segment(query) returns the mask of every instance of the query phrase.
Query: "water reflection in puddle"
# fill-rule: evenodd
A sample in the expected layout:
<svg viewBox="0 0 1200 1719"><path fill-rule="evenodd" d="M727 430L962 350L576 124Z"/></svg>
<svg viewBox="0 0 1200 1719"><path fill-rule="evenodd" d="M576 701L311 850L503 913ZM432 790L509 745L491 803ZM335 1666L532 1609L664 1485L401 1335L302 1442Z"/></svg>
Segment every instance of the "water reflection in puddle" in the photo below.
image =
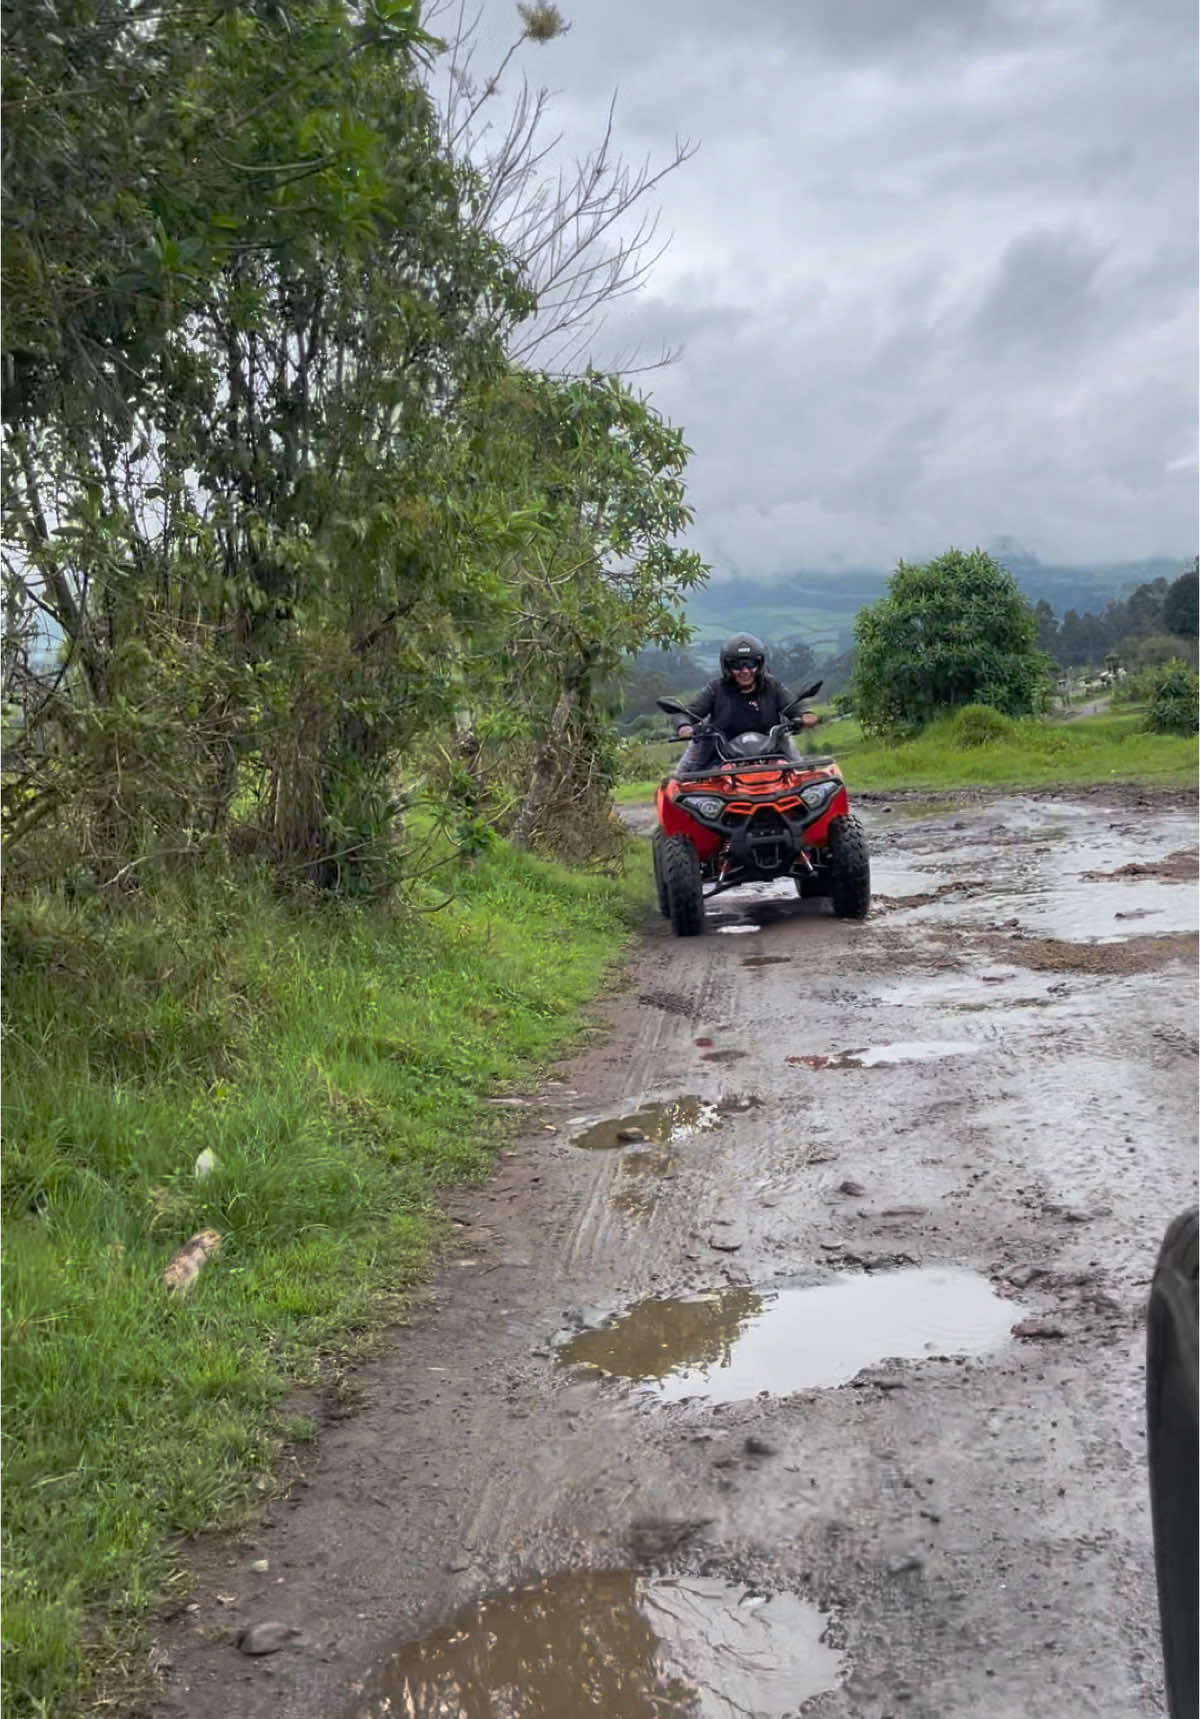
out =
<svg viewBox="0 0 1200 1719"><path fill-rule="evenodd" d="M709 1102L695 1095L685 1095L674 1099L646 1104L628 1115L592 1121L583 1131L572 1136L573 1145L591 1149L611 1149L634 1143L661 1145L718 1127L732 1109L746 1107L736 1101ZM588 1119L576 1119L572 1127Z"/></svg>
<svg viewBox="0 0 1200 1719"><path fill-rule="evenodd" d="M985 1352L1000 1343L1022 1311L999 1297L985 1277L950 1267L907 1270L843 1278L825 1285L760 1292L743 1286L706 1296L644 1300L606 1325L581 1332L559 1347L561 1364L589 1364L611 1374L639 1382L665 1402L700 1396L716 1402L740 1401L766 1389L777 1394L844 1384L863 1368L886 1359L922 1359L932 1354L969 1355Z"/></svg>
<svg viewBox="0 0 1200 1719"><path fill-rule="evenodd" d="M683 1368L730 1367L734 1345L751 1320L763 1312L764 1296L745 1286L720 1293L682 1298L651 1298L636 1305L609 1324L580 1332L557 1352L563 1364L587 1363L615 1375L642 1381L663 1381Z"/></svg>
<svg viewBox="0 0 1200 1719"><path fill-rule="evenodd" d="M388 1714L414 1719L578 1719L599 1713L606 1719L731 1719L752 1713L762 1719L783 1719L816 1694L835 1687L843 1674L843 1656L822 1641L829 1619L791 1594L763 1595L712 1577L645 1578L628 1571L565 1573L462 1608L447 1626L391 1655L347 1714L345 1719L381 1719Z"/></svg>

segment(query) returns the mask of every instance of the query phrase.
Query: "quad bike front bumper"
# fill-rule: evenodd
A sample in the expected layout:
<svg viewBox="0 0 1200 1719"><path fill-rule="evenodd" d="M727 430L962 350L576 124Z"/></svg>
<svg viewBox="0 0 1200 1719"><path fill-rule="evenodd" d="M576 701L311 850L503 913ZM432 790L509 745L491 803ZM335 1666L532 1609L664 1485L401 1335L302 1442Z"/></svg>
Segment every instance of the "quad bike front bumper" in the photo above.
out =
<svg viewBox="0 0 1200 1719"><path fill-rule="evenodd" d="M814 877L829 840L829 827L835 818L849 811L844 786L840 786L816 809L805 806L797 797L794 806L784 809L775 804L747 805L734 800L725 805L717 818L705 818L689 805L685 811L689 822L699 825L709 839L701 850L703 872L711 895L751 881L767 881L786 876Z"/></svg>

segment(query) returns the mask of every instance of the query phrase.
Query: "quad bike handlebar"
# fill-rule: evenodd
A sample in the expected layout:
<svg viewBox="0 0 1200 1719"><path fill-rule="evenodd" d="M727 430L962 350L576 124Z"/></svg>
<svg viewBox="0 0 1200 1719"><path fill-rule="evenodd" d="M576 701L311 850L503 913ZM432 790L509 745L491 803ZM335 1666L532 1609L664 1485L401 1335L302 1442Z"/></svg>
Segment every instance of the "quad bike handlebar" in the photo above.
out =
<svg viewBox="0 0 1200 1719"><path fill-rule="evenodd" d="M727 763L749 763L754 761L730 751L727 737L712 725L711 718L697 714L677 700L663 696L655 701L666 714L686 717L691 725L691 740L704 739L712 742L719 761ZM760 756L786 755L786 739L805 726L799 706L818 691L823 682L817 681L797 695L784 709L781 720L769 731L767 747ZM830 719L818 715L815 723L823 724Z"/></svg>

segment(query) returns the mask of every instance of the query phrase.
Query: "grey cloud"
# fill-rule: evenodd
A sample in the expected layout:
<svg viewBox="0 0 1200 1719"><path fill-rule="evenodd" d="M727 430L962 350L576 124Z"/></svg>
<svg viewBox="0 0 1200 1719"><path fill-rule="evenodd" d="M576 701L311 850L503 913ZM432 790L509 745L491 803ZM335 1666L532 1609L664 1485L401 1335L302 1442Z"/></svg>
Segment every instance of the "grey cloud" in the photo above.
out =
<svg viewBox="0 0 1200 1719"><path fill-rule="evenodd" d="M1034 348L1043 362L1048 354L1061 359L1066 351L1087 342L1094 308L1094 287L1109 248L1097 245L1078 230L1030 232L1011 242L1003 253L991 284L965 330L968 340L985 343L1002 356L1017 348Z"/></svg>
<svg viewBox="0 0 1200 1719"><path fill-rule="evenodd" d="M891 59L978 50L985 45L1002 46L1011 43L1021 33L1020 8L998 0L922 0L919 5L896 4L896 0L838 0L838 4L793 5L781 0L764 7L795 40L806 42L840 59L861 63L884 57Z"/></svg>
<svg viewBox="0 0 1200 1719"><path fill-rule="evenodd" d="M843 478L837 478L825 486L819 500L830 512L859 511L878 521L891 521L925 475L952 414L948 405L932 405L909 413L868 440L861 461Z"/></svg>
<svg viewBox="0 0 1200 1719"><path fill-rule="evenodd" d="M644 292L613 307L594 348L597 361L682 347L678 363L636 380L695 448L688 476L697 544L718 565L766 575L802 566L876 563L1010 534L1049 559L1194 553L1196 530L1196 170L1195 9L1190 0L962 0L721 3L711 0L576 0L571 35L526 59L530 77L562 91L553 111L572 157L593 143L618 83L617 143L628 159L664 160L676 134L700 139L699 154L660 188L664 228L674 240ZM512 39L513 9L489 4L484 23L497 43Z"/></svg>

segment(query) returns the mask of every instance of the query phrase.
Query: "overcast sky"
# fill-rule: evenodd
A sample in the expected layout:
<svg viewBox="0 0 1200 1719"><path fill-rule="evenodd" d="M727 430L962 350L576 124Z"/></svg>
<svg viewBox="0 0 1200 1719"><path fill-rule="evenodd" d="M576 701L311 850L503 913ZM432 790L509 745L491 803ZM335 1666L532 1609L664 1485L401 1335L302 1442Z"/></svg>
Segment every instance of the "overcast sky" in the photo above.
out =
<svg viewBox="0 0 1200 1719"><path fill-rule="evenodd" d="M629 161L668 159L677 134L700 147L657 193L671 245L643 291L611 308L595 356L680 347L677 363L636 381L691 443L692 542L722 572L765 577L802 569L878 566L1010 536L1048 561L1109 561L1195 553L1197 533L1197 49L1195 0L561 0L570 34L544 47L524 46L496 99L502 104L519 92L519 67L554 90L553 123L574 153L598 140L611 94L618 88L617 143ZM512 39L515 6L484 0L481 47Z"/></svg>

